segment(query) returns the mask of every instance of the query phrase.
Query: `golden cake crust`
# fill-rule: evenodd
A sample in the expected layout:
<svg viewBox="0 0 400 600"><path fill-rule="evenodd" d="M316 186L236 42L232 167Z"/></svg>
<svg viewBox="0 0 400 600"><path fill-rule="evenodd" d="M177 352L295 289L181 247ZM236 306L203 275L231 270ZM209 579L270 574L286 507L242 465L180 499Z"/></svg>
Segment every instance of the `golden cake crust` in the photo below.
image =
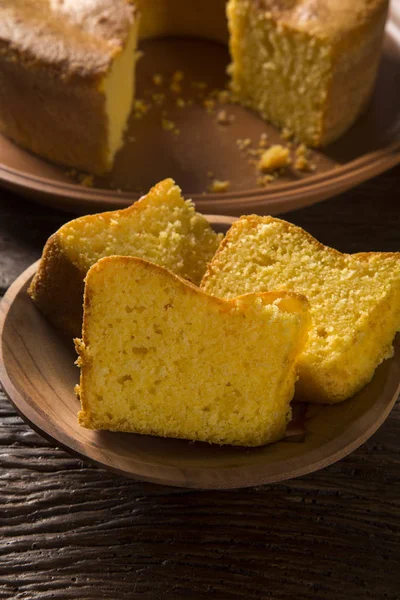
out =
<svg viewBox="0 0 400 600"><path fill-rule="evenodd" d="M107 234L118 236L112 232L117 222L129 223L129 236L136 239L141 246L143 254L147 259L152 256L155 243L164 241L170 236L177 240L180 236L174 228L177 216L174 210L178 205L173 195L179 193L180 218L185 221L188 229L180 234L181 245L177 243L165 259L166 266L172 270L176 269L182 276L199 282L205 270L206 262L211 259L218 245L221 235L214 232L205 217L196 212L193 205L181 197L180 190L171 179L166 179L154 186L149 193L128 208L81 217L65 224L47 240L38 269L31 283L28 292L38 308L53 324L70 338L79 336L81 332L83 309L84 279L91 264L87 260L88 244L83 248L85 232L97 227ZM76 240L73 253L66 239L74 232ZM149 247L143 242L143 238L151 229ZM167 229L165 231L156 221L157 216ZM102 246L104 253L99 257L107 255L106 247ZM97 239L88 243L102 243ZM166 214L161 212L164 207ZM195 257L199 261L194 263ZM134 220L138 225L134 226Z"/></svg>
<svg viewBox="0 0 400 600"><path fill-rule="evenodd" d="M374 23L376 18L387 11L388 0L249 0L262 12L270 12L272 17L282 24L294 29L322 38L336 41L345 37L348 33L357 31Z"/></svg>
<svg viewBox="0 0 400 600"><path fill-rule="evenodd" d="M0 54L11 61L17 60L30 69L46 68L54 70L54 75L60 74L63 79L74 76L91 78L104 75L110 66L114 57L121 51L124 46L137 12L132 0L97 0L93 2L86 0L23 0L3 0L0 5Z"/></svg>

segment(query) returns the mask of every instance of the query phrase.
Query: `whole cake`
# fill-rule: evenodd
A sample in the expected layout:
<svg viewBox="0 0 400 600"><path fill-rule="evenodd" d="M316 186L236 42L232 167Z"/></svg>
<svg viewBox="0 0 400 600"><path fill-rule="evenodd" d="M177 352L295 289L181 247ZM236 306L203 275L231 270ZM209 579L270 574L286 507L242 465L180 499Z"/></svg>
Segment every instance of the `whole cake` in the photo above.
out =
<svg viewBox="0 0 400 600"><path fill-rule="evenodd" d="M63 225L46 243L40 263L29 289L30 296L41 311L60 329L73 338L81 335L84 279L89 268L100 258L111 255L138 256L155 262L198 284L221 239L221 235L214 232L205 217L195 211L194 204L182 198L180 189L170 178L159 183L145 196L132 206L126 209L81 217Z"/></svg>
<svg viewBox="0 0 400 600"><path fill-rule="evenodd" d="M296 376L296 360L306 341L309 324L308 303L304 297L285 292L252 294L228 300L213 297L158 265L137 258L113 256L101 259L89 271L86 280L83 331L83 339L76 341L81 371L80 385L77 389L82 407L79 417L80 424L88 428L132 432L234 445L255 446L271 442L283 437L291 414L290 402L293 396Z"/></svg>
<svg viewBox="0 0 400 600"><path fill-rule="evenodd" d="M377 366L394 352L392 345L396 332L400 330L400 253L377 253L344 254L321 244L302 229L282 220L269 217L253 216L243 217L232 226L208 268L201 285L206 292L221 297L230 298L246 293L273 290L286 290L305 295L309 299L312 323L307 344L299 360L299 380L296 385L297 395L310 402L321 403L335 403L352 396L370 381Z"/></svg>
<svg viewBox="0 0 400 600"><path fill-rule="evenodd" d="M228 39L224 0L57 0L3 0L0 4L0 131L22 146L52 161L97 174L110 170L116 153L121 146L134 95L137 38L170 35L197 36L223 41ZM230 36L232 87L238 101L254 109L277 126L285 128L307 144L317 146L334 140L350 126L368 101L376 75L388 5L386 0L230 0L227 6Z"/></svg>

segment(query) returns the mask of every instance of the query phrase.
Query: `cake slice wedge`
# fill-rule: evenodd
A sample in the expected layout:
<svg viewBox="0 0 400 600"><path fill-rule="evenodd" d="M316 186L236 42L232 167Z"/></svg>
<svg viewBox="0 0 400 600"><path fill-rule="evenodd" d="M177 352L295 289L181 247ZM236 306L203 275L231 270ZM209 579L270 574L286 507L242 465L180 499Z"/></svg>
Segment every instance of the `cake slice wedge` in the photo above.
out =
<svg viewBox="0 0 400 600"><path fill-rule="evenodd" d="M296 360L305 343L309 324L308 301L303 297L285 292L252 294L228 300L213 297L164 268L138 258L113 256L98 261L90 270L86 278L83 335L76 343L81 371L80 385L77 391L82 405L78 421L86 428L132 432L234 445L255 446L276 440L283 436L291 413L290 404L294 391Z"/></svg>
<svg viewBox="0 0 400 600"><path fill-rule="evenodd" d="M102 257L113 255L128 255L142 257L166 267L185 278L199 284L208 262L216 251L222 235L214 232L205 217L198 213L190 200L185 201L182 197L180 188L169 178L152 188L148 194L130 207L126 209L81 217L65 224L49 238L44 248L38 270L27 292L41 311L60 329L72 338L81 335L84 279L89 268Z"/></svg>
<svg viewBox="0 0 400 600"><path fill-rule="evenodd" d="M241 294L272 290L290 291L305 295L310 303L312 326L307 344L299 360L299 380L296 386L296 396L315 403L336 403L352 396L370 381L377 366L393 353L393 342L396 332L400 330L400 253L378 253L343 254L323 245L302 229L280 219L254 216L243 217L234 223L209 266L201 284L202 289L217 296L231 298Z"/></svg>

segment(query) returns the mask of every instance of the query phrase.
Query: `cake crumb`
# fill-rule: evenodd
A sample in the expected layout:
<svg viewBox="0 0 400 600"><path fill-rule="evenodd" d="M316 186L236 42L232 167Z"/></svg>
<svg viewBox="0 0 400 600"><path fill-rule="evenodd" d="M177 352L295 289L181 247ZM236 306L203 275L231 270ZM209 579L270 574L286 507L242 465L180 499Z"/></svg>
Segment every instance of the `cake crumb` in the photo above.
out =
<svg viewBox="0 0 400 600"><path fill-rule="evenodd" d="M137 120L138 119L142 118L148 111L150 107L149 106L144 100L140 99L136 99L133 106L134 112L134 116Z"/></svg>
<svg viewBox="0 0 400 600"><path fill-rule="evenodd" d="M193 81L191 84L191 86L195 89L201 90L205 90L207 87L207 83L200 81Z"/></svg>
<svg viewBox="0 0 400 600"><path fill-rule="evenodd" d="M169 88L171 92L176 93L174 94L179 94L182 92L182 88L181 84L177 81L172 81Z"/></svg>
<svg viewBox="0 0 400 600"><path fill-rule="evenodd" d="M83 174L79 176L79 183L84 186L87 187L93 187L94 181L94 177L93 175L85 174L87 175Z"/></svg>
<svg viewBox="0 0 400 600"><path fill-rule="evenodd" d="M214 193L222 193L227 192L230 186L230 181L226 180L225 181L216 179L214 179L211 183L208 189L209 192Z"/></svg>
<svg viewBox="0 0 400 600"><path fill-rule="evenodd" d="M303 157L299 157L295 159L294 168L297 170L304 171L308 171L312 170L311 166L307 158Z"/></svg>
<svg viewBox="0 0 400 600"><path fill-rule="evenodd" d="M172 76L172 82L174 82L178 83L184 80L184 75L183 71L178 70L174 72Z"/></svg>
<svg viewBox="0 0 400 600"><path fill-rule="evenodd" d="M313 170L308 157L308 149L304 144L300 144L295 152L296 157L294 167L296 170L305 171L309 171Z"/></svg>
<svg viewBox="0 0 400 600"><path fill-rule="evenodd" d="M156 105L161 106L163 103L165 99L165 94L163 93L155 93L152 95L152 99Z"/></svg>
<svg viewBox="0 0 400 600"><path fill-rule="evenodd" d="M227 104L231 102L231 95L229 91L227 90L222 90L217 92L217 99L220 104Z"/></svg>
<svg viewBox="0 0 400 600"><path fill-rule="evenodd" d="M176 128L176 126L174 122L168 119L164 118L163 118L161 123L162 127L163 130L168 131L175 130Z"/></svg>
<svg viewBox="0 0 400 600"><path fill-rule="evenodd" d="M264 187L265 186L271 183L277 179L276 175L268 174L257 179L257 184Z"/></svg>
<svg viewBox="0 0 400 600"><path fill-rule="evenodd" d="M264 132L264 133L261 134L258 146L260 147L258 148L266 148L268 145L268 134Z"/></svg>
<svg viewBox="0 0 400 600"><path fill-rule="evenodd" d="M282 168L288 166L291 162L290 157L289 150L281 145L273 145L267 150L263 153L258 164L258 169L262 171L271 171Z"/></svg>
<svg viewBox="0 0 400 600"><path fill-rule="evenodd" d="M234 116L227 113L226 110L221 110L217 113L217 117L216 119L218 124L224 125L228 125L231 124L234 119Z"/></svg>
<svg viewBox="0 0 400 600"><path fill-rule="evenodd" d="M163 83L163 76L159 74L154 74L152 79L155 86L161 86Z"/></svg>
<svg viewBox="0 0 400 600"><path fill-rule="evenodd" d="M216 104L215 100L211 99L212 98L208 98L203 101L203 105L206 109L208 113L211 113L214 109Z"/></svg>
<svg viewBox="0 0 400 600"><path fill-rule="evenodd" d="M251 149L248 149L248 155L251 156L256 156L260 157L263 153L264 152L263 148L259 148L253 149L249 148Z"/></svg>
<svg viewBox="0 0 400 600"><path fill-rule="evenodd" d="M249 138L247 138L241 139L240 138L236 140L236 143L240 150L243 151L250 147L252 144L252 140Z"/></svg>

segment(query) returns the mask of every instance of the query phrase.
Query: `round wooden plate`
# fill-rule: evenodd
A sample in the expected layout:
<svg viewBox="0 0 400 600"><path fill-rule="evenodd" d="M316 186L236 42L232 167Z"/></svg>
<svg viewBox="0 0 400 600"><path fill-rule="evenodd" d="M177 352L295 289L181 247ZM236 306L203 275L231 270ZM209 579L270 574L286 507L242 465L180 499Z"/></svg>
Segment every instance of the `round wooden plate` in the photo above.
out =
<svg viewBox="0 0 400 600"><path fill-rule="evenodd" d="M0 380L6 392L19 413L33 428L56 444L102 467L130 477L174 486L209 489L245 487L279 481L307 474L331 464L349 454L369 438L385 420L394 405L400 389L400 343L396 340L394 357L384 362L377 370L371 383L352 399L334 406L309 406L306 411L302 436L293 436L268 446L249 449L205 444L133 434L89 431L77 425L78 400L72 391L79 378L79 370L74 364L76 357L72 344L66 343L38 311L27 295L27 289L37 267L36 262L22 274L10 288L0 305ZM208 217L216 230L225 232L233 220L228 217Z"/></svg>
<svg viewBox="0 0 400 600"><path fill-rule="evenodd" d="M374 95L367 111L344 136L324 150L313 152L311 161L317 169L311 173L289 170L285 176L265 187L259 187L256 166L249 163L250 156L238 147L237 140L250 138L255 149L262 133L268 134L268 143L282 142L279 133L254 113L239 106L222 106L234 120L230 125L217 124L217 108L208 113L202 102L209 91L224 87L227 82L226 67L229 62L228 49L221 44L193 39L162 39L143 42L142 47L144 54L138 64L138 96L152 106L140 120L133 114L129 123L125 146L118 154L114 168L109 177L95 179L93 188L77 184L78 177L71 177L67 170L51 164L33 155L0 136L0 183L40 202L82 214L130 205L159 180L171 176L178 182L187 197L193 198L199 210L224 214L239 214L256 208L259 213L280 213L326 199L386 170L400 162L400 8L393 3L391 17L388 21L384 52ZM182 97L194 100L194 105L183 108L176 105L177 96L169 87L171 76L177 69L184 72ZM227 194L206 193L213 177L231 182ZM152 80L155 73L161 73L168 85L156 86ZM159 106L156 94L165 93L165 98ZM168 122L163 130L162 119Z"/></svg>

